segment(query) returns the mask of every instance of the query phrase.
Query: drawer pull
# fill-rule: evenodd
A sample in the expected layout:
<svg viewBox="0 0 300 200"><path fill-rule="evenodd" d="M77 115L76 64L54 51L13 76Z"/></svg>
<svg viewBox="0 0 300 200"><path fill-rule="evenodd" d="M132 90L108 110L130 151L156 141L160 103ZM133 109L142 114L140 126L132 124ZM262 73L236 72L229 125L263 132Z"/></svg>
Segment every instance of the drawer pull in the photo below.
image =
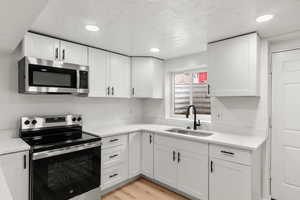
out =
<svg viewBox="0 0 300 200"><path fill-rule="evenodd" d="M116 173L114 174L109 176L109 178L112 178L119 175Z"/></svg>
<svg viewBox="0 0 300 200"><path fill-rule="evenodd" d="M120 139L111 139L110 142L115 142L119 140Z"/></svg>
<svg viewBox="0 0 300 200"><path fill-rule="evenodd" d="M232 152L221 150L220 152L224 154L230 155L234 155L234 153Z"/></svg>
<svg viewBox="0 0 300 200"><path fill-rule="evenodd" d="M110 159L118 156L118 154L114 154L114 155L109 156Z"/></svg>

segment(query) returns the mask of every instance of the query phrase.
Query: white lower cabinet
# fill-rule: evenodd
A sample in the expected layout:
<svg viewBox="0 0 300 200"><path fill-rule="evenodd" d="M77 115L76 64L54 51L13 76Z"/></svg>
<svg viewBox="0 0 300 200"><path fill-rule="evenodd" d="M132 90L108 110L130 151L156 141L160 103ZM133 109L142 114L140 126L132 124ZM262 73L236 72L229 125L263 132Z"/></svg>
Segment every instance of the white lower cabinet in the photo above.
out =
<svg viewBox="0 0 300 200"><path fill-rule="evenodd" d="M142 163L141 161L142 167L142 174L150 178L153 178L154 174L154 134L149 132L143 132L142 135Z"/></svg>
<svg viewBox="0 0 300 200"><path fill-rule="evenodd" d="M176 153L174 148L167 146L159 145L155 145L154 154L154 178L159 181L163 183L172 187L176 188L177 184L177 162L175 156Z"/></svg>
<svg viewBox="0 0 300 200"><path fill-rule="evenodd" d="M128 135L118 135L120 136L115 136L102 138L101 163L101 190L104 190L109 188L119 183L128 179Z"/></svg>
<svg viewBox="0 0 300 200"><path fill-rule="evenodd" d="M212 171L210 174L210 200L251 200L251 167L247 166L217 159L212 159Z"/></svg>
<svg viewBox="0 0 300 200"><path fill-rule="evenodd" d="M210 145L210 165L209 188L210 200L261 200L261 156L260 149L254 151L250 151L234 148L218 145Z"/></svg>
<svg viewBox="0 0 300 200"><path fill-rule="evenodd" d="M180 155L177 174L178 189L184 192L200 199L208 199L208 178L207 173L208 175L208 156L206 155L202 155L199 153L193 153L182 151L181 151Z"/></svg>
<svg viewBox="0 0 300 200"><path fill-rule="evenodd" d="M0 155L0 167L6 179L9 189L14 200L28 200L29 198L29 159L28 161L29 156L27 155L29 155L28 151L24 152L21 152L8 154L4 155Z"/></svg>
<svg viewBox="0 0 300 200"><path fill-rule="evenodd" d="M134 133L130 133L129 136L129 177L131 178L140 174L141 172L141 138L142 136L140 132L136 132Z"/></svg>
<svg viewBox="0 0 300 200"><path fill-rule="evenodd" d="M159 181L165 184L194 197L204 200L208 200L208 144L206 144L168 137L156 135L154 149L154 178Z"/></svg>

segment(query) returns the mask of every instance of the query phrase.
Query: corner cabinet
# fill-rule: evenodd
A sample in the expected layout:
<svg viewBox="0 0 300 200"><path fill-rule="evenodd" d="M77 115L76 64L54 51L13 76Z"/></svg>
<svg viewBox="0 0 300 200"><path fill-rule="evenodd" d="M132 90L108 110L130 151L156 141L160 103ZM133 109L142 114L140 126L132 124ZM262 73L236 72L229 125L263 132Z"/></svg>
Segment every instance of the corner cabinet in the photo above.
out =
<svg viewBox="0 0 300 200"><path fill-rule="evenodd" d="M131 178L137 176L141 173L141 138L142 136L140 132L129 133L129 178Z"/></svg>
<svg viewBox="0 0 300 200"><path fill-rule="evenodd" d="M73 64L88 66L88 47L81 45L52 38L32 33L26 33L22 44L23 56L25 56L43 59L50 60L54 61L55 60Z"/></svg>
<svg viewBox="0 0 300 200"><path fill-rule="evenodd" d="M142 174L150 178L153 178L154 174L154 134L149 132L143 132L142 135Z"/></svg>
<svg viewBox="0 0 300 200"><path fill-rule="evenodd" d="M209 60L208 62L210 90L211 96L221 97L224 96L259 96L259 65L260 45L260 41L259 37L257 33L249 34L233 38L211 43L208 46L208 50Z"/></svg>
<svg viewBox="0 0 300 200"><path fill-rule="evenodd" d="M145 57L132 57L132 96L138 98L156 98L161 99L163 98L163 94L164 88L163 90L164 82L164 76L163 61L159 60L155 58Z"/></svg>
<svg viewBox="0 0 300 200"><path fill-rule="evenodd" d="M89 79L89 84L90 88L89 97L109 97L130 98L130 77L131 67L130 58L126 56L111 53L97 49L89 48L89 68L90 72Z"/></svg>
<svg viewBox="0 0 300 200"><path fill-rule="evenodd" d="M24 152L20 152L2 155L0 155L0 167L6 179L7 184L10 190L12 196L14 200L28 200L29 198L29 153L30 152L26 151Z"/></svg>

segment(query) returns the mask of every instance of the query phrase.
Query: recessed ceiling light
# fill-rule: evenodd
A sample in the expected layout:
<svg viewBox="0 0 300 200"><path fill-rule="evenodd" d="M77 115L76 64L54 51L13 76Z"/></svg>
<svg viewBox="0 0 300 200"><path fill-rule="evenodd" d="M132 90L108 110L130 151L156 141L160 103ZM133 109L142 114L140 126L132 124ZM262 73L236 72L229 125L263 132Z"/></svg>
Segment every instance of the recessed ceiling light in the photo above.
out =
<svg viewBox="0 0 300 200"><path fill-rule="evenodd" d="M263 15L256 18L256 21L259 23L265 22L270 20L273 19L274 15L270 14L265 14L267 15Z"/></svg>
<svg viewBox="0 0 300 200"><path fill-rule="evenodd" d="M160 49L158 48L151 48L150 51L154 53L156 53L160 52Z"/></svg>
<svg viewBox="0 0 300 200"><path fill-rule="evenodd" d="M95 25L87 25L85 26L86 30L90 31L95 32L99 31L99 27Z"/></svg>

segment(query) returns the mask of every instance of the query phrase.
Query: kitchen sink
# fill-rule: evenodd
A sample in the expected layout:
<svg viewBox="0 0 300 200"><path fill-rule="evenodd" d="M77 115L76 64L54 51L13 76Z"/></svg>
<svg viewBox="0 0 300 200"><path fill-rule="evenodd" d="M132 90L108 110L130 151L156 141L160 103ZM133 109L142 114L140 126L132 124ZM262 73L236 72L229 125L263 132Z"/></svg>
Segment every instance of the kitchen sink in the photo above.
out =
<svg viewBox="0 0 300 200"><path fill-rule="evenodd" d="M196 136L201 137L205 137L213 135L212 133L199 131L188 130L186 129L172 128L174 129L169 129L165 131L175 133L186 135Z"/></svg>

